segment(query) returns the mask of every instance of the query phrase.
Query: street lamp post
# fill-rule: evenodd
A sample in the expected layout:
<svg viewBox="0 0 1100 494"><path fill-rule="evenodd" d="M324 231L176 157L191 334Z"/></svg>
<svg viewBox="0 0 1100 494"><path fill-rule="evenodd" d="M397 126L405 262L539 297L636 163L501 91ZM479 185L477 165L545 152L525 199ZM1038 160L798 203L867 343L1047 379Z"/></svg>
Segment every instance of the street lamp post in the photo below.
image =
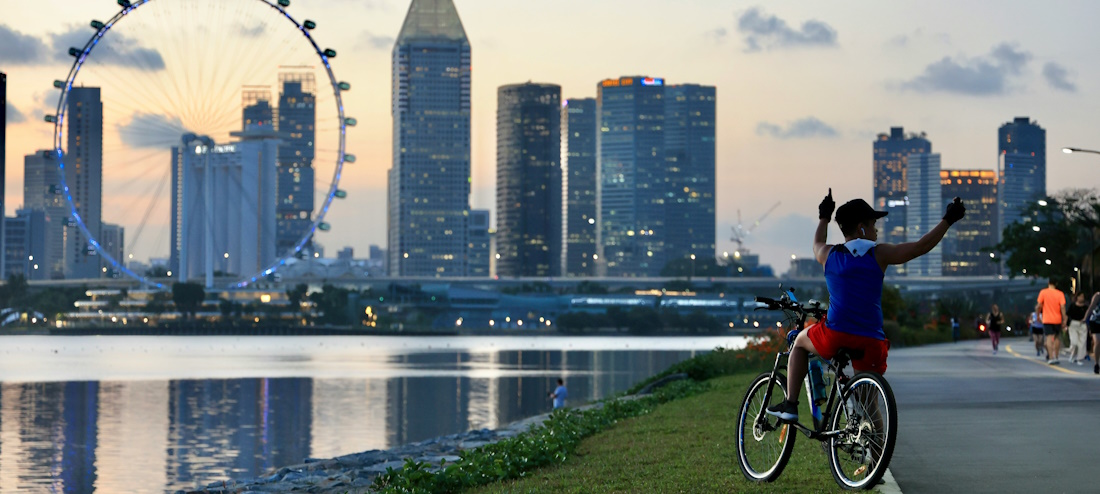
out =
<svg viewBox="0 0 1100 494"><path fill-rule="evenodd" d="M696 257L695 253L690 255L691 263L691 275L689 278L689 280L694 277L695 273L695 263Z"/></svg>
<svg viewBox="0 0 1100 494"><path fill-rule="evenodd" d="M1070 147L1062 147L1062 151L1067 154L1077 153L1081 153L1100 154L1100 151L1080 148Z"/></svg>

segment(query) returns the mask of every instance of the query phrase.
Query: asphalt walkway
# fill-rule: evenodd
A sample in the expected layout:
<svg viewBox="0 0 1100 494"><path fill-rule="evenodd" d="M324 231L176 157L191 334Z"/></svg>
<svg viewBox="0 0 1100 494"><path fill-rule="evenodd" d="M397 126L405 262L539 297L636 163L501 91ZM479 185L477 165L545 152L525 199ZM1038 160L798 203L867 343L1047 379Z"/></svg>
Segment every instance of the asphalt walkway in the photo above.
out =
<svg viewBox="0 0 1100 494"><path fill-rule="evenodd" d="M892 350L886 376L892 387L899 407L899 435L890 470L904 494L957 492L1044 493L1100 491L1094 470L1100 457L1100 378L1092 373L1092 363L1078 367L1062 357L1060 366L1050 366L1036 357L1033 343L1023 338L1002 338L1000 352L994 356L988 339Z"/></svg>

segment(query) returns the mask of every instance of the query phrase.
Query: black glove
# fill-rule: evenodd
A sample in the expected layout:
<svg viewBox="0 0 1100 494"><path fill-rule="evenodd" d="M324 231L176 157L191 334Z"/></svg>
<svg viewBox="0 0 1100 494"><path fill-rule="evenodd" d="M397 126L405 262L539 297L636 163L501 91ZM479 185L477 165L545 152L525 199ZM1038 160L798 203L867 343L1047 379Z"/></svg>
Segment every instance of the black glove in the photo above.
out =
<svg viewBox="0 0 1100 494"><path fill-rule="evenodd" d="M966 210L965 206L959 197L955 197L953 201L947 206L946 212L943 218L950 225L952 225L956 222L964 217Z"/></svg>
<svg viewBox="0 0 1100 494"><path fill-rule="evenodd" d="M835 209L835 203L832 196L831 189L829 187L829 193L819 205L819 219L829 221Z"/></svg>

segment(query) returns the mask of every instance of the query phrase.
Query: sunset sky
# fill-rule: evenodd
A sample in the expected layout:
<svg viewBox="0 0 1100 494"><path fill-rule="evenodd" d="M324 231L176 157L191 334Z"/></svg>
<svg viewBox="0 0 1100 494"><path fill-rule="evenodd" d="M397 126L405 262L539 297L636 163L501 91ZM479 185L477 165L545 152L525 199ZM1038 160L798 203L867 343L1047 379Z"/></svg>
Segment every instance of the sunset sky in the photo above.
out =
<svg viewBox="0 0 1100 494"><path fill-rule="evenodd" d="M871 196L871 140L891 126L926 132L946 168L995 168L997 127L1017 116L1034 117L1047 131L1048 188L1053 192L1072 187L1095 187L1100 179L1100 155L1063 155L1061 146L1100 149L1100 67L1098 61L1100 3L1088 1L733 2L710 0L560 0L554 1L456 0L473 53L473 208L495 210L495 119L497 86L527 81L561 84L564 97L594 97L598 80L625 75L650 75L674 83L714 84L718 93L718 251L733 250L728 236L740 209L746 223L753 221L778 200L783 204L754 231L747 246L783 273L792 255L809 256L817 202L831 186L838 201ZM343 103L360 124L348 133L348 151L359 156L340 182L350 197L335 204L328 218L334 229L317 235L331 257L343 246L352 246L364 258L369 244L385 245L386 171L391 167L390 53L410 2L393 0L293 0L290 10L296 18L316 20L318 43L339 51L332 64L338 78L353 84ZM50 83L66 76L71 59L62 56L75 31L90 37L89 20L109 18L119 9L113 0L8 1L0 12L0 70L8 74L7 214L22 202L23 155L51 146L50 126L40 120L56 106L58 94ZM125 40L132 60L148 50L185 52L196 37L166 35ZM257 39L284 44L285 31L258 32L248 23L221 37L228 46ZM274 15L255 0L223 0L241 3L252 20ZM130 115L159 112L137 99ZM224 101L239 102L238 86L222 90ZM205 32L200 22L178 27L180 32ZM302 63L274 54L272 65ZM229 60L209 60L216 67L234 66ZM134 226L139 219L116 220Z"/></svg>

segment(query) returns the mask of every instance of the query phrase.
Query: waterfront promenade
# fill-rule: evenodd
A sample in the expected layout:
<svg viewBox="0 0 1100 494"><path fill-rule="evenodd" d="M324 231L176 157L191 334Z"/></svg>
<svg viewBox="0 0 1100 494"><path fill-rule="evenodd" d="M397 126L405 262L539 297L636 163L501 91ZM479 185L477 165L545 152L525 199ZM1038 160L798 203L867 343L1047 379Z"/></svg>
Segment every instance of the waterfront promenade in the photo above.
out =
<svg viewBox="0 0 1100 494"><path fill-rule="evenodd" d="M989 340L967 341L891 351L888 374L899 408L899 436L890 469L903 493L982 492L1091 492L1097 489L1093 470L1100 446L1100 429L1095 426L1100 407L1100 377L1092 374L1092 365L1076 366L1063 357L1061 366L1049 366L1035 357L1034 344L1023 338L1003 338L999 354L993 355Z"/></svg>

